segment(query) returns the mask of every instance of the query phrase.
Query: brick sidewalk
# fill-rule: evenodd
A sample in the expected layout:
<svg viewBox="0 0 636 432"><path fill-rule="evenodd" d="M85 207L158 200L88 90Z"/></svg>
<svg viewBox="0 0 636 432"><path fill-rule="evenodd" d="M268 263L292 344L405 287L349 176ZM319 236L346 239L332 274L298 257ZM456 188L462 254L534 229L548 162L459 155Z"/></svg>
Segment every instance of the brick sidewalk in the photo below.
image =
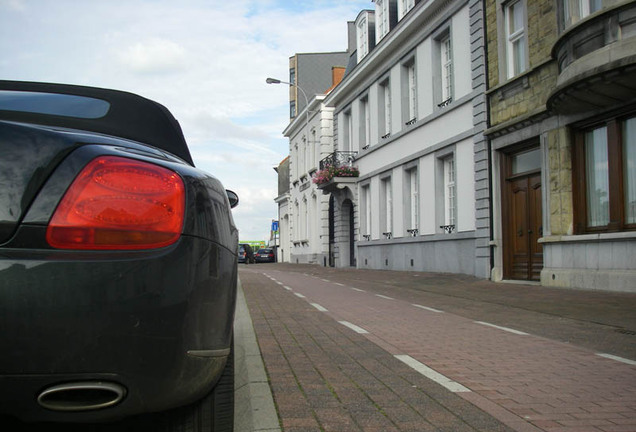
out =
<svg viewBox="0 0 636 432"><path fill-rule="evenodd" d="M476 322L475 318L487 316L489 323L512 323L512 327L546 332L551 329L556 336L583 339L586 332L593 335L588 345L604 345L598 339L608 327L612 327L613 345L631 345L621 352L631 352L634 343L629 334L613 331L617 329L630 329L635 311L629 307L636 296L507 287L462 277L398 272L341 271L311 266L275 266L256 267L275 277L279 284L250 271L241 275L266 365L270 369L268 356L286 358L286 373L294 378L297 388L304 389L303 381L309 367L320 376L307 384L318 387L327 385L340 413L349 413L348 423L336 422L333 428L325 427L318 413L313 417L325 430L507 430L501 425L484 427L474 416L475 406L480 407L517 431L636 431L636 367L597 355L588 349L522 332L512 332ZM349 398L339 396L339 388L325 384L334 364L324 344L342 339L335 347L346 351L349 346L364 346L367 353L353 352L343 358L356 360L372 382L380 381L390 392L369 398L388 422L375 429L366 427L346 409ZM401 375L415 372L397 358L429 367L471 390L454 394L425 379L428 386L438 390L433 399L461 424L473 428L463 429L446 421L435 425L428 409L420 410L421 402L409 398L413 388L393 387L394 372ZM400 416L384 410L382 400L400 399L402 405L421 417L403 425ZM258 305L269 338L261 341L262 326L256 324L253 302ZM283 407L293 401L313 405L312 399L306 395L280 398ZM360 336L337 322L350 320L369 333ZM451 408L440 402L442 394L463 402ZM279 382L286 382L286 377L270 375L275 399ZM320 363L307 363L313 351L321 352ZM340 365L340 376L333 377L338 383L350 377ZM286 425L287 415L297 410L293 407L290 412L280 412L285 430L294 423ZM380 369L365 364L379 357L383 358ZM322 337L326 325L339 336ZM539 317L550 326L532 323ZM386 375L379 380L374 376L381 371ZM280 336L292 339L281 345ZM318 302L323 315L310 302ZM363 394L373 394L374 389L364 389ZM265 354L276 345L275 353Z"/></svg>
<svg viewBox="0 0 636 432"><path fill-rule="evenodd" d="M357 431L380 432L403 431L423 432L430 431L476 431L491 432L512 430L463 399L424 377L363 336L351 331L274 282L257 273L241 271L240 277L284 431L329 431L340 432Z"/></svg>

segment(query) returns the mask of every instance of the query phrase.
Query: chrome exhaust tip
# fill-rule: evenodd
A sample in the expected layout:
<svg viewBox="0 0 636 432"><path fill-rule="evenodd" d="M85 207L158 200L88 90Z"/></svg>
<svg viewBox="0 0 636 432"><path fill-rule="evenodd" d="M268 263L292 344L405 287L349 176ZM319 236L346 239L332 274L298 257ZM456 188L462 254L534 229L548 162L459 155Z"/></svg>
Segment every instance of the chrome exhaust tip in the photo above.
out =
<svg viewBox="0 0 636 432"><path fill-rule="evenodd" d="M89 381L85 382L79 382L67 383L54 386L48 388L39 394L37 398L39 405L49 410L71 412L95 410L106 408L116 405L122 401L126 394L126 390L123 386L110 382Z"/></svg>

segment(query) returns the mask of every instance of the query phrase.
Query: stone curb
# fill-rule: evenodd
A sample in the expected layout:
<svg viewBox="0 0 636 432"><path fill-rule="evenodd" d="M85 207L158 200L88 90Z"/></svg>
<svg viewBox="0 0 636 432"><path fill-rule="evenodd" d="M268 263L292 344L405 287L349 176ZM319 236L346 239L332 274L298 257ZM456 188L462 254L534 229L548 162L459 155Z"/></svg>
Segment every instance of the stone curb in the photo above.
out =
<svg viewBox="0 0 636 432"><path fill-rule="evenodd" d="M253 327L252 321L248 311L242 287L239 279L238 283L237 302L234 324L235 352L235 424L234 431L239 432L280 432L281 430L270 387Z"/></svg>

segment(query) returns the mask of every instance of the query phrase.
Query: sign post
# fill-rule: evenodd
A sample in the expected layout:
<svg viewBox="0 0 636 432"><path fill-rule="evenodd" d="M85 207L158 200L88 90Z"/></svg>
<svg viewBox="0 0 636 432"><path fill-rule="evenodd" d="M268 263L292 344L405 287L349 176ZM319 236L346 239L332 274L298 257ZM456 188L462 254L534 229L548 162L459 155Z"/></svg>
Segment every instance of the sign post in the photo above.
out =
<svg viewBox="0 0 636 432"><path fill-rule="evenodd" d="M278 261L277 239L279 228L279 221L275 220L272 220L271 230L273 234L274 240L274 245L275 259L277 263Z"/></svg>

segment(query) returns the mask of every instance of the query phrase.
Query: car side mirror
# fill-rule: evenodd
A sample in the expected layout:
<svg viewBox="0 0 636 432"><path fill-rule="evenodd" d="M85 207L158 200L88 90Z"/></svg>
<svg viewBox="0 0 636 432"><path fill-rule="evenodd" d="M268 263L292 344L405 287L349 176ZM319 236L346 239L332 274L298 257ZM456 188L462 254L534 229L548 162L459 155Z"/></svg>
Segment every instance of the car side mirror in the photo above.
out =
<svg viewBox="0 0 636 432"><path fill-rule="evenodd" d="M230 190L226 190L226 194L227 194L230 205L231 208L235 208L238 204L239 203L239 199L238 195L234 192Z"/></svg>

